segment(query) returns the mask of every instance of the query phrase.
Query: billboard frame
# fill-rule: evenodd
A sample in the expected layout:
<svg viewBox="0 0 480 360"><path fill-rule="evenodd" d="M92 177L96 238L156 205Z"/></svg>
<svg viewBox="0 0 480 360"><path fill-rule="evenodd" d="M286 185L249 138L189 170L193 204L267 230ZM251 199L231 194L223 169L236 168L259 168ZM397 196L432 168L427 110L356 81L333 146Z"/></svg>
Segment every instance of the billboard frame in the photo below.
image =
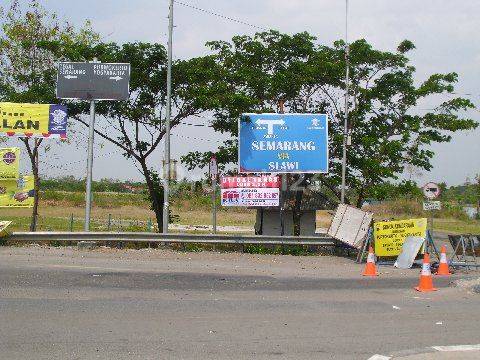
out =
<svg viewBox="0 0 480 360"><path fill-rule="evenodd" d="M276 175L287 174L328 174L330 169L329 152L329 147L330 143L329 138L329 118L328 114L299 113L242 113L237 122L238 130L238 147L237 151L238 163L237 169L239 174L272 174ZM281 171L241 171L240 160L241 144L240 137L240 133L242 117L250 115L326 115L326 129L325 133L326 139L326 153L327 165L325 171L287 171L289 172Z"/></svg>

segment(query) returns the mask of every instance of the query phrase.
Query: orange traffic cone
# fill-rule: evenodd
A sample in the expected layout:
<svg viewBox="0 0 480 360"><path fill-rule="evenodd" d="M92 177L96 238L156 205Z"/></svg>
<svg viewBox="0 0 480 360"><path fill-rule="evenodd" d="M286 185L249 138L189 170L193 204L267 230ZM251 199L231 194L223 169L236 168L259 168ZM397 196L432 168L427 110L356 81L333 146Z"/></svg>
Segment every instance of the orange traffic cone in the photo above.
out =
<svg viewBox="0 0 480 360"><path fill-rule="evenodd" d="M364 271L363 276L378 276L376 269L375 263L375 259L373 249L371 245L369 248L369 250L366 266Z"/></svg>
<svg viewBox="0 0 480 360"><path fill-rule="evenodd" d="M416 290L422 292L436 291L437 289L433 287L433 283L432 276L430 268L430 258L428 253L425 253L423 263L419 284L415 289Z"/></svg>
<svg viewBox="0 0 480 360"><path fill-rule="evenodd" d="M441 249L440 262L436 275L451 275L448 264L447 259L446 253L446 249L445 245L442 245Z"/></svg>

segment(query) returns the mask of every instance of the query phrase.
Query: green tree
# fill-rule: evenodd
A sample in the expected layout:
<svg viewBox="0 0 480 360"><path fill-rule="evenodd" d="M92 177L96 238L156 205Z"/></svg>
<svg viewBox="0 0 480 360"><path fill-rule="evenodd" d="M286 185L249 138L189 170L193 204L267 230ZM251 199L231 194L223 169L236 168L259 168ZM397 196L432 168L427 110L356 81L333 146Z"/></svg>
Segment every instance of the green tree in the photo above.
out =
<svg viewBox="0 0 480 360"><path fill-rule="evenodd" d="M408 165L427 171L431 169L432 143L449 142L454 132L476 128L478 124L472 119L460 117L461 112L474 107L469 100L454 96L454 85L458 78L456 73L433 74L416 87L414 79L415 71L406 54L415 48L411 41L403 41L394 52L376 50L364 40L357 40L350 45L350 101L348 105L349 129L353 144L348 148L347 165L347 202L359 205L373 187L398 178ZM329 117L330 152L330 173L320 177L324 188L339 201L340 193L343 121L346 110L343 99L345 88L345 43L339 40L331 46L317 44L314 37L306 33L299 33L291 36L272 31L249 36L235 36L231 42L217 41L207 43L214 53L215 61L221 69L221 84L215 86L227 90L217 94L218 101L212 126L217 131L230 133L233 137L217 150L217 159L224 163L237 163L237 122L242 112L261 112L278 111L278 104L282 101L286 112L328 113ZM438 104L431 110L422 111L417 108L418 102L430 96L444 93L452 94L452 98ZM211 153L192 152L181 159L191 168L206 165Z"/></svg>
<svg viewBox="0 0 480 360"><path fill-rule="evenodd" d="M105 121L97 124L95 130L96 135L119 148L124 157L133 161L140 173L144 176L148 190L148 195L155 213L158 229L163 228L163 189L159 182L158 169L162 166L159 160L153 168L148 164L165 135L166 77L167 56L164 45L138 42L119 45L112 43L103 43L92 46L71 46L63 52L64 56L71 60L83 61L95 59L102 62L119 62L131 64L130 97L127 101L100 101L96 107L97 114L105 116ZM216 75L216 63L209 57L174 61L172 68L172 106L171 129L188 117L197 115L210 108L218 90L212 85ZM79 123L88 128L88 122L83 116L87 111L87 104L70 104L71 113ZM50 43L51 49L61 48L60 43Z"/></svg>
<svg viewBox="0 0 480 360"><path fill-rule="evenodd" d="M0 100L21 103L59 103L55 96L56 78L56 65L57 57L49 48L50 42L57 42L66 47L76 44L89 44L97 41L98 37L91 29L88 22L80 29L76 29L68 23L61 20L55 14L51 14L44 10L37 0L31 0L25 8L18 0L12 0L9 6L0 9L0 18L2 29L0 36ZM26 148L31 164L35 187L35 195L30 230L35 231L37 226L39 191L40 184L39 179L38 158L43 139L31 139L26 137L20 139ZM43 148L48 151L48 146Z"/></svg>

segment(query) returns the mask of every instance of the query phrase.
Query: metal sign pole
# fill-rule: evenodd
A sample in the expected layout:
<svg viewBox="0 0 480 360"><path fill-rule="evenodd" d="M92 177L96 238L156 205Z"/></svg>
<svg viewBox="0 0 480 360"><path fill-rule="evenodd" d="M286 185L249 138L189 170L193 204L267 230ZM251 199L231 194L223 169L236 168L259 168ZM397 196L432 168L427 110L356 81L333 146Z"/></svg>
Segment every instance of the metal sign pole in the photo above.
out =
<svg viewBox="0 0 480 360"><path fill-rule="evenodd" d="M85 221L84 228L85 231L89 231L90 225L91 202L92 200L91 188L92 182L93 155L94 135L95 113L95 100L90 100L90 116L89 131L87 163L86 193Z"/></svg>
<svg viewBox="0 0 480 360"><path fill-rule="evenodd" d="M212 218L213 232L215 235L217 231L216 218L216 193L217 181L216 176L212 178L212 200L213 204L212 211Z"/></svg>
<svg viewBox="0 0 480 360"><path fill-rule="evenodd" d="M171 105L171 76L172 54L173 26L173 0L170 0L169 9L169 18L168 39L167 82L167 94L165 134L165 163L166 169L164 183L164 193L163 216L163 233L168 233L169 215L169 196L170 166L170 127Z"/></svg>

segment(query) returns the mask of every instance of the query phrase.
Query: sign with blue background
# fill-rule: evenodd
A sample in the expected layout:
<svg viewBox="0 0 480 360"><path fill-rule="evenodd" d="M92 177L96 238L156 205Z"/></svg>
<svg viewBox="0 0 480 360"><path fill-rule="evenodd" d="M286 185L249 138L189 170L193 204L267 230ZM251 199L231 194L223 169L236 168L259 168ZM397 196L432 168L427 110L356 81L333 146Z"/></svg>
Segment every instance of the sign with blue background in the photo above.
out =
<svg viewBox="0 0 480 360"><path fill-rule="evenodd" d="M239 121L239 172L244 173L328 173L328 119L326 114L285 114L269 113L267 114L243 114Z"/></svg>

